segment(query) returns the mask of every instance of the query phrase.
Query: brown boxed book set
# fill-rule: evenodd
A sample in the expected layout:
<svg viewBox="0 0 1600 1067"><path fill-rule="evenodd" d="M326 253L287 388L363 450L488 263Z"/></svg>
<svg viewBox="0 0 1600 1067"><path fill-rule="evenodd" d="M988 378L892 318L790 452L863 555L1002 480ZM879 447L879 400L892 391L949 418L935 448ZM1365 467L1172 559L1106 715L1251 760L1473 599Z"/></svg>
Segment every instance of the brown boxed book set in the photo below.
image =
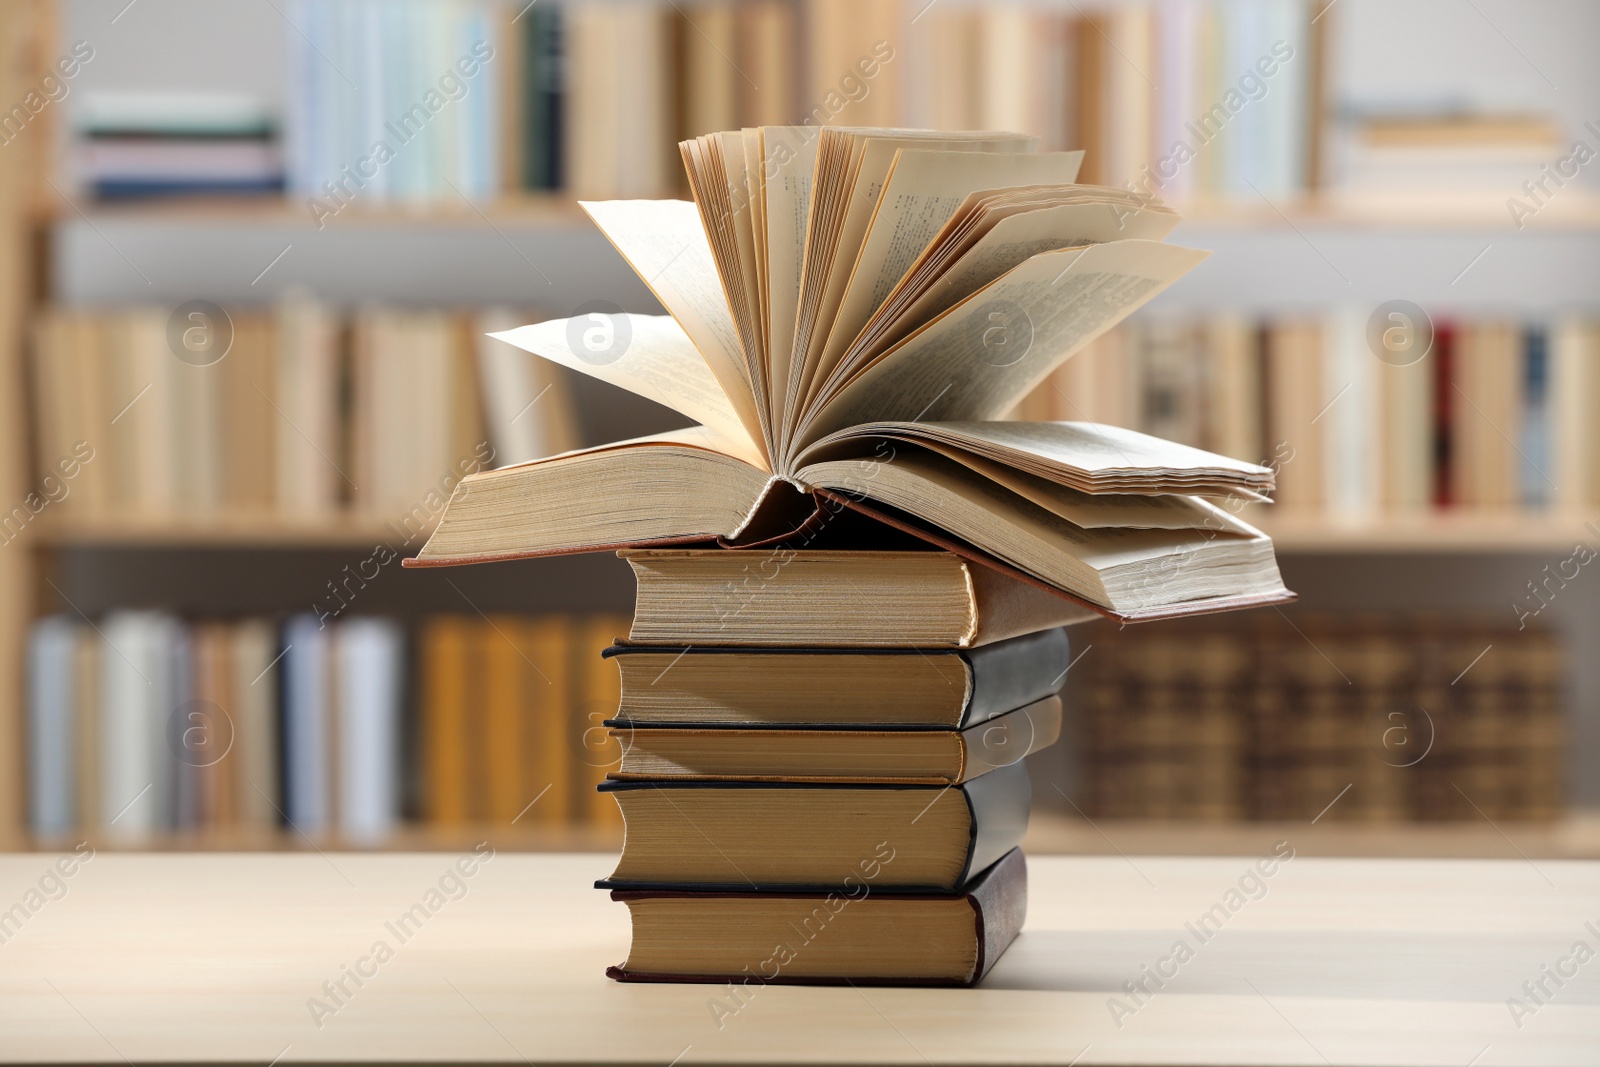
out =
<svg viewBox="0 0 1600 1067"><path fill-rule="evenodd" d="M465 477L413 567L592 551L618 551L634 569L638 592L630 634L605 653L620 673L620 705L607 724L623 754L599 789L616 800L627 826L621 859L600 886L630 909L634 944L610 976L625 981L857 982L970 985L980 980L1018 933L1026 915L1026 867L1020 848L1032 796L1025 759L1061 735L1060 688L1072 664L1065 626L1100 616L1136 623L1288 601L1269 539L1236 514L1274 489L1273 470L1120 428L1084 422L1019 423L1004 417L1063 362L1206 257L1162 241L1179 217L1153 198L1074 182L1083 153L1043 153L1023 134L768 126L700 137L681 146L695 200L598 202L584 207L670 313L660 316L594 312L495 335L534 354L675 408L696 426Z"/></svg>

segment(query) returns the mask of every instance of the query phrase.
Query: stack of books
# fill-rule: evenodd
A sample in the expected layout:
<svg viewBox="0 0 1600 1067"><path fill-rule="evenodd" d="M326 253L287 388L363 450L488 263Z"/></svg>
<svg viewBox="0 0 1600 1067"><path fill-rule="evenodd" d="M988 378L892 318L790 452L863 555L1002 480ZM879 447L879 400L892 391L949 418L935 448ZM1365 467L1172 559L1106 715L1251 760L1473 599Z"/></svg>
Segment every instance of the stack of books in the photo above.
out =
<svg viewBox="0 0 1600 1067"><path fill-rule="evenodd" d="M76 116L77 145L74 159L79 184L93 197L105 200L204 195L263 196L280 194L284 185L284 169L278 141L276 117L266 102L252 97L191 93L127 93L90 94Z"/></svg>
<svg viewBox="0 0 1600 1067"><path fill-rule="evenodd" d="M600 886L628 905L635 927L627 962L608 973L625 981L851 981L970 984L980 979L1016 935L1025 910L1025 872L1019 845L1029 817L1030 785L1023 757L1055 742L1062 726L1058 689L1070 663L1066 631L1048 625L1074 610L1066 601L1040 596L1020 616L997 616L996 589L972 592L970 563L944 552L840 551L799 552L645 549L625 553L639 580L640 596L630 640L607 651L622 673L621 705L610 725L623 755L604 787L622 808L628 833L618 867ZM729 567L748 567L752 588L729 595ZM752 594L764 601L760 611L740 612L734 599ZM973 616L984 630L969 639Z"/></svg>
<svg viewBox="0 0 1600 1067"><path fill-rule="evenodd" d="M701 137L680 146L696 201L624 201L584 205L671 315L592 314L499 334L522 349L674 407L699 426L464 477L414 566L620 549L634 568L638 591L616 728L636 735L651 701L669 702L643 748L630 743L611 786L626 819L624 857L610 881L634 914L634 948L614 976L681 980L975 982L1016 934L1025 916L1025 871L1018 851L1030 796L1020 756L1060 729L1050 693L1066 652L1047 631L1102 614L1129 623L1288 601L1269 539L1232 513L1273 489L1272 470L1108 425L1001 421L1066 359L1199 263L1205 254L1162 241L1179 218L1156 200L1076 182L1082 152L1044 152L1025 134L767 126ZM959 662L935 657L994 647L1001 683L962 678L959 702L895 678L895 672L988 671L983 651ZM1009 716L989 745L970 736L972 691ZM836 726L878 728L839 738Z"/></svg>

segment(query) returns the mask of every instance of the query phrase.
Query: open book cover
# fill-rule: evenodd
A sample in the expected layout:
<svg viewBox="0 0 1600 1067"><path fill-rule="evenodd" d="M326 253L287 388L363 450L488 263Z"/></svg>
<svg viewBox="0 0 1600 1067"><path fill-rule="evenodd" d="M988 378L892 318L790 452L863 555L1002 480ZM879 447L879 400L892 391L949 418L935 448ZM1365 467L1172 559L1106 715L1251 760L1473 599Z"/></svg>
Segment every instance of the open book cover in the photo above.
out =
<svg viewBox="0 0 1600 1067"><path fill-rule="evenodd" d="M1104 424L1004 422L1003 416L1075 351L1128 316L1208 255L1163 241L1179 217L1158 201L1122 190L1074 184L1082 152L1037 152L1036 139L1014 133L851 128L768 127L707 135L680 145L695 200L588 202L583 207L670 313L663 316L597 313L522 327L494 335L546 359L658 401L694 420L698 426L471 475L458 484L433 535L410 566L443 565L632 547L701 544L741 547L827 543L816 539L846 511L1061 594L1105 615L1133 621L1287 601L1269 538L1236 517L1229 501L1264 500L1274 485L1271 469Z"/></svg>

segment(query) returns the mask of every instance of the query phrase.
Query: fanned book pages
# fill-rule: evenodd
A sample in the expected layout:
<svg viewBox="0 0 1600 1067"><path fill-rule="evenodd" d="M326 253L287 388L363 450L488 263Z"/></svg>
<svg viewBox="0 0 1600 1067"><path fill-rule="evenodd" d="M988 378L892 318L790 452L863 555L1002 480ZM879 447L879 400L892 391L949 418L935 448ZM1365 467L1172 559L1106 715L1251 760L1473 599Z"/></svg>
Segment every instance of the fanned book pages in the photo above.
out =
<svg viewBox="0 0 1600 1067"><path fill-rule="evenodd" d="M674 408L699 424L689 429L573 452L467 477L457 487L432 537L411 565L428 566L643 546L758 547L814 539L846 510L1041 587L1109 616L1135 621L1288 600L1268 537L1234 516L1229 501L1264 500L1275 484L1272 470L1105 424L1003 422L1004 416L1060 364L1200 263L1208 253L1163 242L1179 218L1160 202L1122 190L1075 184L1081 152L1041 153L1024 134L883 129L767 127L708 135L680 145L696 201L612 201L583 205L670 315L592 315L531 325L494 335L535 354Z"/></svg>

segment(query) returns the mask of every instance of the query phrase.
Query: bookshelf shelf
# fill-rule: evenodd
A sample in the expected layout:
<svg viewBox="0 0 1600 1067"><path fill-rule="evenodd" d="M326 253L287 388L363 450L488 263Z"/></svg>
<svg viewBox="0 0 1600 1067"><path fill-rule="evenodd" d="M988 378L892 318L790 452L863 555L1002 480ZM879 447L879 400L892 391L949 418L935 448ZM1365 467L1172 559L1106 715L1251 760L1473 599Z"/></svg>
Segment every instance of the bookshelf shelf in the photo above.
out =
<svg viewBox="0 0 1600 1067"><path fill-rule="evenodd" d="M1327 515L1281 511L1247 518L1272 536L1281 552L1407 553L1414 552L1519 552L1570 548L1579 539L1600 537L1600 513L1560 514L1538 513L1435 513L1412 516L1389 515L1360 520ZM265 515L219 515L211 516L121 516L43 520L29 535L40 546L120 546L236 548L361 547L382 540L392 543L406 539L383 521L352 516L317 520Z"/></svg>
<svg viewBox="0 0 1600 1067"><path fill-rule="evenodd" d="M1503 512L1451 512L1401 516L1394 515L1358 520L1319 514L1297 514L1285 511L1252 519L1273 538L1280 550L1295 552L1510 552L1570 549L1577 540L1597 537L1586 525L1600 529L1600 515Z"/></svg>
<svg viewBox="0 0 1600 1067"><path fill-rule="evenodd" d="M1335 194L1289 201L1219 200L1176 202L1172 205L1191 227L1238 230L1327 229L1385 234L1396 229L1450 231L1516 230L1502 198L1482 195ZM459 199L412 203L365 203L358 200L324 221L327 228L382 227L479 227L487 225L537 229L588 226L588 219L575 196L562 193L526 193L506 194L484 202ZM95 222L214 223L317 229L317 223L303 201L297 198L180 197L139 202L46 202L37 208L38 221L49 226L86 217ZM1527 229L1548 233L1600 231L1600 196L1575 190L1524 220Z"/></svg>
<svg viewBox="0 0 1600 1067"><path fill-rule="evenodd" d="M1297 228L1387 233L1397 229L1456 230L1517 232L1502 197L1486 194L1335 193L1292 201L1194 201L1172 205L1191 226L1213 228L1269 230ZM1573 189L1570 196L1551 200L1545 209L1524 219L1526 228L1543 232L1587 232L1600 230L1600 196Z"/></svg>
<svg viewBox="0 0 1600 1067"><path fill-rule="evenodd" d="M91 832L96 849L133 852L308 852L312 849L388 853L438 852L457 853L471 850L480 841L491 840L497 849L524 852L585 852L616 853L622 845L622 827L594 826L582 824L540 825L528 819L517 825L478 823L444 826L408 824L379 842L354 841L335 834L303 834L292 829L260 830L217 828L147 837L124 843L115 837ZM44 851L70 850L82 834L68 838L34 836L5 844L8 850L21 847Z"/></svg>
<svg viewBox="0 0 1600 1067"><path fill-rule="evenodd" d="M1219 822L1097 819L1092 823L1074 815L1035 811L1022 846L1029 855L1184 855L1261 855L1271 852L1275 843L1291 836L1300 855L1338 857L1514 858L1507 840L1535 859L1600 859L1600 812L1574 813L1551 822L1499 823L1507 838L1487 823L1367 823L1323 819L1308 833L1304 823L1223 821ZM376 846L319 836L309 839L291 830L260 832L212 830L139 841L137 845L119 846L115 839L94 836L94 847L111 851L205 851L304 852L316 848L376 852L465 852L482 840L492 841L498 850L516 852L617 852L621 843L621 827L574 825L550 826L524 822L518 825L466 824L455 826L408 825ZM0 841L7 850L52 851L71 847L78 839L27 837Z"/></svg>
<svg viewBox="0 0 1600 1067"><path fill-rule="evenodd" d="M100 545L167 547L189 546L244 549L289 547L330 548L370 546L378 540L396 544L406 539L383 521L358 517L303 519L266 515L183 516L70 518L59 521L42 521L34 537L44 546L85 546Z"/></svg>
<svg viewBox="0 0 1600 1067"><path fill-rule="evenodd" d="M502 196L482 203L464 198L416 203L377 203L354 201L334 215L322 219L326 228L376 226L437 226L450 227L495 225L562 228L587 223L587 217L574 196L527 193ZM302 199L287 197L180 197L146 201L72 203L60 200L38 207L39 222L49 225L85 218L95 222L214 223L319 229L317 221Z"/></svg>

